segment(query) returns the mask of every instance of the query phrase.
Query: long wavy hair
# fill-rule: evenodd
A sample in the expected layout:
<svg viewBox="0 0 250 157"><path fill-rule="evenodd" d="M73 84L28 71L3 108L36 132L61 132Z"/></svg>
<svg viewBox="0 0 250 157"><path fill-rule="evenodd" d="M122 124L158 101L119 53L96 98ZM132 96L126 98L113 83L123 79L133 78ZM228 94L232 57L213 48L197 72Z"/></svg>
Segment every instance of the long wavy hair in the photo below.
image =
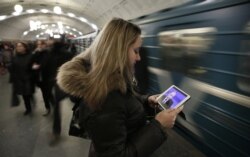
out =
<svg viewBox="0 0 250 157"><path fill-rule="evenodd" d="M118 18L114 18L105 25L92 44L89 49L84 52L84 58L90 62L91 66L90 70L86 76L83 81L86 81L86 85L84 89L84 99L91 108L96 108L100 107L110 91L117 90L124 94L126 93L129 86L132 86L133 80L133 73L129 65L128 52L131 45L135 43L136 39L140 36L141 30L138 26L122 19Z"/></svg>

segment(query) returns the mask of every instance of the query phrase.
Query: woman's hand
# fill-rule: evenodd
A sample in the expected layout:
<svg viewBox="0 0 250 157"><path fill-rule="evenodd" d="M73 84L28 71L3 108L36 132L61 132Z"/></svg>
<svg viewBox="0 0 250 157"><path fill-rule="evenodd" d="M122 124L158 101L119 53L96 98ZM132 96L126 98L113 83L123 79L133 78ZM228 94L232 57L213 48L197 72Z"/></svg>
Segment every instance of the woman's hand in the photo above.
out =
<svg viewBox="0 0 250 157"><path fill-rule="evenodd" d="M40 65L36 63L35 62L32 66L33 71L34 70L36 70L40 69Z"/></svg>
<svg viewBox="0 0 250 157"><path fill-rule="evenodd" d="M167 128L172 128L174 126L177 115L183 110L183 106L180 107L176 109L170 109L164 110L158 113L155 117L156 120L159 121L162 126L162 127Z"/></svg>
<svg viewBox="0 0 250 157"><path fill-rule="evenodd" d="M148 103L150 107L154 108L158 106L157 97L160 95L158 94L150 96L148 98Z"/></svg>

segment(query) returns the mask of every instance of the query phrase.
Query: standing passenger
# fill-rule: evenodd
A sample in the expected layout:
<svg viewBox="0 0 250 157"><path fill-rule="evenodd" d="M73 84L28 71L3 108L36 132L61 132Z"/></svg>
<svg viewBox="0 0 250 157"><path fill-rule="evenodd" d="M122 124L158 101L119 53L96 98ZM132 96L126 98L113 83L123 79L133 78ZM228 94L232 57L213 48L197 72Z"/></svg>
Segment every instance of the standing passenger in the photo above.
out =
<svg viewBox="0 0 250 157"><path fill-rule="evenodd" d="M27 43L19 42L16 44L16 53L12 60L12 62L10 66L11 80L11 81L13 84L13 89L15 94L22 95L24 102L26 110L24 113L24 115L30 114L31 112L31 102L32 96L34 92L34 82L33 84L31 65L32 64L31 59L32 59L32 55L29 51Z"/></svg>
<svg viewBox="0 0 250 157"><path fill-rule="evenodd" d="M86 107L85 114L79 116L84 118L83 123L92 141L90 149L89 156L94 157L149 157L166 139L165 128L172 128L175 122L176 116L183 108L179 108L174 110L165 110L160 112L147 124L144 110L144 106L148 105L153 106L157 104L156 99L156 95L150 96L144 96L137 94L133 88L134 68L135 63L140 60L139 49L143 40L140 38L141 31L139 27L122 19L114 18L106 25L86 52L82 53L63 65L59 70L57 77L57 81L60 87L66 92L77 97L82 97Z"/></svg>

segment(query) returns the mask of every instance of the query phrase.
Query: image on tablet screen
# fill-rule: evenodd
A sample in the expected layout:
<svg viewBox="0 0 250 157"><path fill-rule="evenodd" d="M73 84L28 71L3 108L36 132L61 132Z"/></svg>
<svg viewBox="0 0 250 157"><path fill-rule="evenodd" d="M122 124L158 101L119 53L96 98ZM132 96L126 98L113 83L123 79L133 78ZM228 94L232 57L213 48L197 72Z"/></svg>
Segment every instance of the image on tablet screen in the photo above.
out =
<svg viewBox="0 0 250 157"><path fill-rule="evenodd" d="M165 109L172 108L176 108L183 104L190 96L183 92L181 90L174 86L172 86L162 94L159 96L158 100L159 104L163 106Z"/></svg>

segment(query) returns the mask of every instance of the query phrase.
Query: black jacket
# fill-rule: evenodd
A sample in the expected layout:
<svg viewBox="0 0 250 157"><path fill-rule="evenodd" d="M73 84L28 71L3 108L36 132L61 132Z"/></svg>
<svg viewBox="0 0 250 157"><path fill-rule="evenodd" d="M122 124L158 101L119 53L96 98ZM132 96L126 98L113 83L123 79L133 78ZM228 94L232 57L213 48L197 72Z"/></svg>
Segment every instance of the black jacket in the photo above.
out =
<svg viewBox="0 0 250 157"><path fill-rule="evenodd" d="M10 74L10 82L13 83L13 89L15 92L15 93L23 95L30 95L34 93L34 85L31 67L32 65L32 55L28 53L26 54L17 54L13 57L12 62L9 68Z"/></svg>
<svg viewBox="0 0 250 157"><path fill-rule="evenodd" d="M139 96L135 96L129 91L125 96L118 91L112 91L108 96L105 102L102 106L101 110L92 112L86 105L80 108L80 116L81 124L83 124L92 140L95 151L92 156L105 157L146 157L153 153L166 139L166 134L162 130L159 122L154 119L150 122L146 120L146 116L143 105L141 101L144 101L145 105L147 105L146 100L147 97Z"/></svg>
<svg viewBox="0 0 250 157"><path fill-rule="evenodd" d="M118 91L114 91L110 92L99 110L92 111L86 106L80 112L81 123L85 126L94 146L94 151L90 152L90 156L105 157L146 157L153 153L166 139L166 135L158 121L154 119L147 123L144 107L147 103L147 96L134 95L129 89L125 95ZM82 63L84 62L80 55L60 67L57 77L57 83L64 91L72 95L80 95L84 86L81 78L85 76L87 73Z"/></svg>

